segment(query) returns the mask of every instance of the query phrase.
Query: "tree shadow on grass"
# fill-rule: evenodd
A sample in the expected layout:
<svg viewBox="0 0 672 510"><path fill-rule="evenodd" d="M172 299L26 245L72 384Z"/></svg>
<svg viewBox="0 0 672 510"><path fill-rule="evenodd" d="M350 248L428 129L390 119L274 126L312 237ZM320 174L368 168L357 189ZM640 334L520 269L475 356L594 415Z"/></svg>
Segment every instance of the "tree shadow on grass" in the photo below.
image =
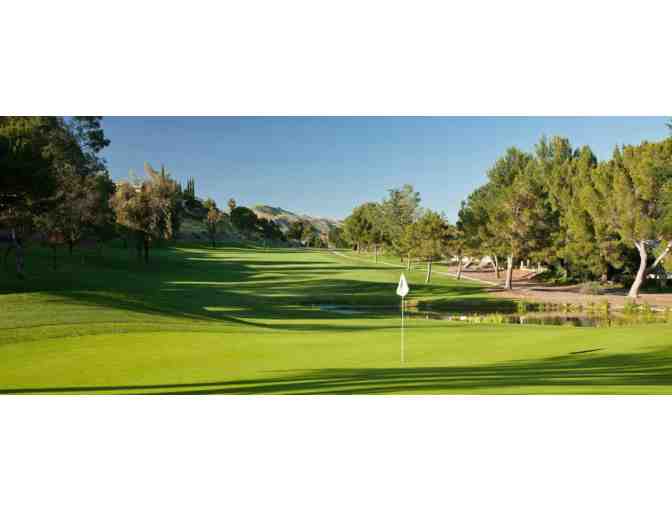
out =
<svg viewBox="0 0 672 510"><path fill-rule="evenodd" d="M546 393L615 393L609 387L620 387L616 392L635 393L646 393L648 388L654 386L668 386L672 394L672 349L666 348L638 353L595 355L578 353L530 361L518 361L476 366L403 367L395 368L333 368L308 371L293 371L278 373L274 376L265 378L148 385L125 384L105 386L50 387L17 389L3 388L0 393L93 393L98 392L182 394L347 394L450 393L517 393L534 394L536 386Z"/></svg>
<svg viewBox="0 0 672 510"><path fill-rule="evenodd" d="M375 394L415 392L424 393L513 393L518 388L525 388L523 393L535 394L534 387L543 388L545 393L600 393L600 389L612 386L629 387L639 393L645 393L648 386L668 386L672 394L672 349L643 353L601 355L572 354L534 361L508 362L482 366L339 369L323 369L259 381L231 383L221 388L213 387L196 390L177 389L172 393L193 393L252 394L256 393L305 394Z"/></svg>
<svg viewBox="0 0 672 510"><path fill-rule="evenodd" d="M341 319L343 330L362 329L362 326L350 326L345 315L320 309L321 305L351 306L357 310L356 319L371 319L391 316L399 305L396 289L396 269L345 264L328 260L257 260L240 256L246 249L234 252L231 259L221 257L222 251L198 249L198 257L194 257L194 249L157 249L154 256L157 262L146 267L129 265L122 250L111 251L93 264L82 265L71 259L55 272L50 266L49 252L36 250L30 254L35 271L26 282L0 283L0 292L42 292L85 305L97 306L154 316L171 317L282 329L337 330L338 326L312 323L283 325L262 323L266 319L308 320L321 319ZM472 284L455 284L450 286L435 284L416 286L411 296L418 301L432 300L432 309L446 306L452 310L467 305L470 310L491 309L498 303ZM348 278L348 271L360 271L371 276L364 279Z"/></svg>

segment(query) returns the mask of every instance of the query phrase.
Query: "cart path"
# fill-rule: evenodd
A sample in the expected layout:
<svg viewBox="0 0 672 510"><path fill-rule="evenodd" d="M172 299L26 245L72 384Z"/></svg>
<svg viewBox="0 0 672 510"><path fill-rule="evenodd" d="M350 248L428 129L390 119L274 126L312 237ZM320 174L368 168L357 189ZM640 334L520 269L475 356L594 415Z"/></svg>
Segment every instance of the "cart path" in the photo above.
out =
<svg viewBox="0 0 672 510"><path fill-rule="evenodd" d="M339 252L332 251L333 254L352 260L360 262L364 262L372 264L382 264L390 266L399 268L406 269L406 266L387 262L383 261L377 262L363 261L359 258L349 256ZM462 277L463 279L470 280L489 285L498 285L498 283L468 276L463 274ZM446 272L433 269L431 274L437 274L452 277L457 279L457 274L455 273ZM421 268L419 271L426 272L426 270Z"/></svg>

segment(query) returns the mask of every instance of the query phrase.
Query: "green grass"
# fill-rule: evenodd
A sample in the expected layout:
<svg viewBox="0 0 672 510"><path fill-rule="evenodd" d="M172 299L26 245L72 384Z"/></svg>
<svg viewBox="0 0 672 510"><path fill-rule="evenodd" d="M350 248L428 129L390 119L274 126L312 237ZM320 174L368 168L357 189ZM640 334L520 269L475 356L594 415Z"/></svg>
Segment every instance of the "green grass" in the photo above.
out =
<svg viewBox="0 0 672 510"><path fill-rule="evenodd" d="M394 308L399 302L394 293L400 270L346 252L347 258L327 252L231 246L211 250L199 245L154 250L149 268L136 263L122 248L107 249L102 258L92 255L82 265L78 258L61 257L59 268L53 271L49 254L33 248L27 260L28 279L22 282L6 272L0 273L0 393L434 393L670 393L672 389L672 337L668 324L601 329L550 326L472 325L414 318L408 322L406 364L399 363L399 320ZM424 273L415 270L408 275L412 300L437 308L488 310L514 306L487 293L477 284L436 275L431 285L424 285ZM362 311L354 316L319 310L319 304L338 304Z"/></svg>

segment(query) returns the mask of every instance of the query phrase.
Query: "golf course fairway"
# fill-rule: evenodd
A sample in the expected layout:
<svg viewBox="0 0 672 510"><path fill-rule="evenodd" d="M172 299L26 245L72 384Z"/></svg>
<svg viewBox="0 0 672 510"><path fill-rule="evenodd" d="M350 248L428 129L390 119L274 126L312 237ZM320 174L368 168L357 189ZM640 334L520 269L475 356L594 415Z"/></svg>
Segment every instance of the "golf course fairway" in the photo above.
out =
<svg viewBox="0 0 672 510"><path fill-rule="evenodd" d="M672 393L672 335L668 323L605 328L463 323L428 319L419 314L407 321L405 363L400 362L399 298L394 294L402 268L373 263L350 252L238 246L211 248L188 245L152 250L150 266L142 265L120 247L106 249L102 256L61 256L54 270L50 251L30 250L27 259L27 279L22 281L5 271L0 280L0 393L79 394L100 393L343 394L537 394L588 393L601 394ZM411 303L479 313L514 305L489 293L477 283L435 274L431 284L424 284L424 272L417 269L408 274Z"/></svg>

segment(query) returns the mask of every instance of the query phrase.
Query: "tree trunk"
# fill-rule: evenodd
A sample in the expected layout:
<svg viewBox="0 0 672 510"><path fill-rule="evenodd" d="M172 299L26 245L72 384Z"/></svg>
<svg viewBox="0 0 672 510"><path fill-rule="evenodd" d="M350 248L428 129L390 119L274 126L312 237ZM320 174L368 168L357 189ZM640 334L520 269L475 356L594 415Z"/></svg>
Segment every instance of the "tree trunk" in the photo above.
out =
<svg viewBox="0 0 672 510"><path fill-rule="evenodd" d="M460 257L458 261L457 275L457 279L460 280L462 276L462 268L463 270L462 263L462 258Z"/></svg>
<svg viewBox="0 0 672 510"><path fill-rule="evenodd" d="M16 269L17 273L22 280L24 276L24 268L23 249L21 243L17 242L15 251L16 257Z"/></svg>
<svg viewBox="0 0 672 510"><path fill-rule="evenodd" d="M500 269L497 255L494 255L493 258L496 277L498 280L500 277Z"/></svg>
<svg viewBox="0 0 672 510"><path fill-rule="evenodd" d="M411 272L411 257L410 254L407 258L407 271Z"/></svg>
<svg viewBox="0 0 672 510"><path fill-rule="evenodd" d="M376 264L378 261L378 245L374 245L374 258Z"/></svg>
<svg viewBox="0 0 672 510"><path fill-rule="evenodd" d="M430 283L431 278L432 266L432 259L429 259L427 263L427 272L425 284L426 282L426 284Z"/></svg>
<svg viewBox="0 0 672 510"><path fill-rule="evenodd" d="M23 248L21 243L18 237L17 237L15 229L12 229L11 233L12 241L14 246L15 258L16 271L20 279L24 278L23 268L24 270Z"/></svg>
<svg viewBox="0 0 672 510"><path fill-rule="evenodd" d="M629 298L637 299L639 296L639 290L644 281L647 271L647 255L646 246L644 241L635 242L635 246L636 246L639 252L640 258L640 265L635 279L632 285L628 294Z"/></svg>
<svg viewBox="0 0 672 510"><path fill-rule="evenodd" d="M608 282L608 275L606 271L605 271L601 274L600 278L600 282L604 284Z"/></svg>
<svg viewBox="0 0 672 510"><path fill-rule="evenodd" d="M607 276L607 281L612 281L614 277L615 272L615 268L610 264L607 264L606 274Z"/></svg>
<svg viewBox="0 0 672 510"><path fill-rule="evenodd" d="M507 266L506 277L504 287L504 289L508 290L512 290L512 281L513 263L514 263L513 259L513 255L509 255L507 258Z"/></svg>

